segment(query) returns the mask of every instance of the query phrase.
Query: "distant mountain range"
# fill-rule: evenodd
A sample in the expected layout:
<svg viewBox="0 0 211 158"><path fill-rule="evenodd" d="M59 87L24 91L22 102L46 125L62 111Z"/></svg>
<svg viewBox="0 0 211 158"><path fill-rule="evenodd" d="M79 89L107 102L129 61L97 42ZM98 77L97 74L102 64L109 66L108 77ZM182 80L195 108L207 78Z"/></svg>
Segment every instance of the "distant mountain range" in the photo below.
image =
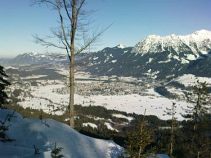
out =
<svg viewBox="0 0 211 158"><path fill-rule="evenodd" d="M89 56L88 61L86 58L85 62L87 62L87 70L93 73L98 73L102 75L112 75L129 76L142 77L142 76L159 79L163 79L175 77L187 73L191 73L197 75L211 77L211 57L211 32L206 30L200 30L202 31L197 31L189 35L183 36L172 35L161 37L162 36L151 35L147 37L143 40L136 44L135 47L121 47L117 46L112 48L106 48Z"/></svg>
<svg viewBox="0 0 211 158"><path fill-rule="evenodd" d="M80 66L85 70L97 75L114 75L121 76L148 77L156 79L170 79L181 75L186 73L190 73L198 76L202 76L211 77L211 32L206 30L201 30L193 33L189 35L183 36L175 35L163 36L151 35L139 42L133 47L126 47L121 44L111 48L107 47L100 51L87 54L82 54L77 57L77 61L79 66ZM0 63L16 65L24 64L62 63L60 64L68 63L66 55L56 54L44 54L28 53L24 53L10 60L0 59Z"/></svg>

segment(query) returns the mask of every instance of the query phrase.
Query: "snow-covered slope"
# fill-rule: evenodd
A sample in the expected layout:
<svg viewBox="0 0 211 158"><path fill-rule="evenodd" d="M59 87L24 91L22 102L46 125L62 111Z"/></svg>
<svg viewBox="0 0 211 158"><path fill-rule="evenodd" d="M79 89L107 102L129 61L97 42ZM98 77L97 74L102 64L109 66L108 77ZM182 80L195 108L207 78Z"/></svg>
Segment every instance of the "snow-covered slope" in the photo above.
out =
<svg viewBox="0 0 211 158"><path fill-rule="evenodd" d="M61 154L66 158L116 158L122 153L123 149L111 141L107 141L88 137L79 133L73 129L66 125L50 119L44 120L39 120L22 118L19 114L15 113L15 118L12 118L12 120L9 124L9 131L6 132L10 139L16 139L11 142L0 142L0 158L30 158L34 157L39 158L51 158L51 152L56 142L57 147L63 147ZM7 114L11 114L13 112L9 110L4 110L0 109L0 120L3 121ZM34 156L34 146L40 150L40 154Z"/></svg>
<svg viewBox="0 0 211 158"><path fill-rule="evenodd" d="M181 76L174 80L177 81L187 87L190 86L190 87L195 85L197 84L197 80L200 82L206 82L208 85L209 87L211 84L211 78L203 77L196 77L195 75L189 74L183 74L185 75Z"/></svg>

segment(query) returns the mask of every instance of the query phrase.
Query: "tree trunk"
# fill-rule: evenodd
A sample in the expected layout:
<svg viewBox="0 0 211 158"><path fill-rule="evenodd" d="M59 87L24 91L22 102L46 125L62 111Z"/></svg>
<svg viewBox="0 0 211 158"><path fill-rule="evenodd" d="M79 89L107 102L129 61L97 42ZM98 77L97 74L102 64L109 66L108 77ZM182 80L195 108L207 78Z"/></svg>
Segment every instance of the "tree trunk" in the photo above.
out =
<svg viewBox="0 0 211 158"><path fill-rule="evenodd" d="M138 158L141 158L142 149L140 145L139 151Z"/></svg>
<svg viewBox="0 0 211 158"><path fill-rule="evenodd" d="M71 38L70 49L71 56L70 65L70 70L69 74L70 76L69 80L70 84L70 89L69 104L70 120L70 125L73 129L75 125L74 122L74 114L75 116L74 107L74 94L75 90L74 79L75 61L75 55L74 57L75 51L75 38L77 23L77 13L76 4L76 0L72 0L72 14L71 29L70 40Z"/></svg>
<svg viewBox="0 0 211 158"><path fill-rule="evenodd" d="M142 134L143 135L144 122L145 120L146 110L145 108L143 118L141 123L141 127L140 131L141 135L141 142L143 138ZM140 145L139 149L138 158L141 158L142 150L142 146Z"/></svg>
<svg viewBox="0 0 211 158"><path fill-rule="evenodd" d="M197 158L200 158L200 152L198 150L197 154Z"/></svg>
<svg viewBox="0 0 211 158"><path fill-rule="evenodd" d="M174 105L176 104L173 104L172 107L172 114L171 127L171 132L170 145L170 153L169 153L172 158L173 153L173 149L174 137L174 111L175 113Z"/></svg>
<svg viewBox="0 0 211 158"><path fill-rule="evenodd" d="M69 71L70 75L69 81L70 83L70 87L69 102L69 106L70 122L70 126L74 128L74 66L72 62L72 61L71 59L70 69L70 73ZM73 59L72 56L71 58Z"/></svg>

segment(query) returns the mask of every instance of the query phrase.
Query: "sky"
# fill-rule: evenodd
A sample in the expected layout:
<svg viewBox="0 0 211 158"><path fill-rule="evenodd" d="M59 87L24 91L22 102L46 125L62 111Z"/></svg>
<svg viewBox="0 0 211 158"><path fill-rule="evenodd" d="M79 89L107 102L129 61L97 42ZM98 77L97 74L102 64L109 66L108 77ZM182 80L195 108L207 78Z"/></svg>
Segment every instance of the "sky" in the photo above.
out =
<svg viewBox="0 0 211 158"><path fill-rule="evenodd" d="M211 6L211 0L87 0L86 10L90 11L87 17L90 22L90 33L104 28L111 24L112 24L110 28L104 32L99 41L95 45L94 49L99 50L105 47L113 47L121 43L127 46L133 46L141 40L142 40L147 36L152 34L161 35L177 34L182 35L189 34L198 30L204 29L211 30L211 14L210 10ZM60 50L52 48L47 48L35 43L34 40L33 35L37 34L44 37L50 34L50 30L56 26L57 26L57 16L54 11L46 7L37 6L31 5L32 0L0 0L0 57L10 57L21 53L32 52L42 53L51 52L63 52Z"/></svg>

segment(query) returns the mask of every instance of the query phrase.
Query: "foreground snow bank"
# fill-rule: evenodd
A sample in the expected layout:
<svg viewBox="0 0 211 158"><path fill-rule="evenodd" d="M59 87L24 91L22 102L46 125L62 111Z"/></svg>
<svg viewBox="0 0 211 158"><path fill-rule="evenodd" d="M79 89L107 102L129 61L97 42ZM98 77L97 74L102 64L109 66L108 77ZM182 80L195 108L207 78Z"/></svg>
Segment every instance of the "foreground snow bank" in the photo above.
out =
<svg viewBox="0 0 211 158"><path fill-rule="evenodd" d="M56 143L58 147L62 147L63 149L61 153L66 158L115 158L119 156L123 152L122 148L111 141L102 140L93 138L83 135L66 125L50 119L45 120L31 119L22 118L19 114L15 113L15 117L11 120L9 128L7 135L12 139L16 140L12 142L5 142L7 143L0 142L0 157L4 158L17 157L24 158L28 157L45 158L51 158L51 151L54 147L55 143ZM0 120L2 121L6 118L7 114L11 114L13 112L9 110L4 110L0 109ZM34 155L34 145L39 149L40 153L39 155Z"/></svg>

